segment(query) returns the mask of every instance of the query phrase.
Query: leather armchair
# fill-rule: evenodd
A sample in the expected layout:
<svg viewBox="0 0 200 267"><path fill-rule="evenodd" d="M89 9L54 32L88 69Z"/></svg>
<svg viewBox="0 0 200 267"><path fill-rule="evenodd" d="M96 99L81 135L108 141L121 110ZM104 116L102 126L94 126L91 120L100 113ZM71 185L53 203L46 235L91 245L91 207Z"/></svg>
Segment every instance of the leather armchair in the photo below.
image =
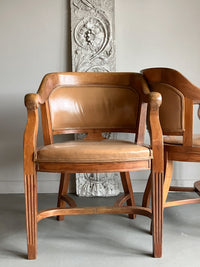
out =
<svg viewBox="0 0 200 267"><path fill-rule="evenodd" d="M163 163L162 133L159 121L159 107L161 103L161 97L159 93L149 91L148 87L142 75L137 73L52 73L45 76L36 94L29 94L25 96L25 104L27 108L28 118L24 136L24 168L26 211L28 258L35 259L37 252L37 223L42 219L56 215L58 220L63 220L65 215L73 214L128 213L130 218L135 218L135 214L145 215L153 221L153 245L155 257L160 257L162 252L162 201ZM111 207L77 207L75 202L67 193L70 176L70 173L87 172L116 172L120 172L124 193ZM61 173L61 176L57 207L38 211L37 206L37 172L52 172ZM151 169L152 191L152 209L136 206L134 200L129 171L147 170ZM127 132L135 133L135 138L132 142L121 140L108 140L101 136L103 132ZM53 136L70 133L88 133L84 140L73 140L61 143L54 143ZM151 131L151 147L144 145L145 124L147 111L148 106ZM44 142L43 147L37 147L38 117L38 109L40 105ZM69 207L65 207L67 202ZM126 201L127 205L123 206Z"/></svg>

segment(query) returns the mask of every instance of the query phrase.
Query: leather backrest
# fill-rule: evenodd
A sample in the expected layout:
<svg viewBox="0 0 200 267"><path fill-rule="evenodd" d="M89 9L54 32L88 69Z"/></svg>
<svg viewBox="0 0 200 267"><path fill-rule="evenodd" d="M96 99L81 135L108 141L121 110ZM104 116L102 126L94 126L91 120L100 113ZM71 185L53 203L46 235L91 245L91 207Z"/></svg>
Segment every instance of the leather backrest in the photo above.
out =
<svg viewBox="0 0 200 267"><path fill-rule="evenodd" d="M65 87L61 86L54 89L49 98L50 111L53 130L59 130L65 128L136 128L136 120L138 112L139 98L137 91L127 88L121 88L116 86L112 87L106 86L95 86Z"/></svg>
<svg viewBox="0 0 200 267"><path fill-rule="evenodd" d="M162 96L162 104L159 111L160 119L161 126L164 134L183 133L184 131L184 95L178 90L174 87L168 84L162 83L158 83L154 82L156 83L149 83L150 89L151 91L155 91L160 93Z"/></svg>
<svg viewBox="0 0 200 267"><path fill-rule="evenodd" d="M183 135L188 127L186 124L185 117L189 116L186 114L189 110L186 111L186 98L192 99L196 99L200 92L200 90L189 82L182 74L177 71L173 69L167 68L157 68L153 68L145 69L141 71L148 84L151 91L156 91L162 94L162 102L161 106L159 110L161 126L164 134L169 135Z"/></svg>
<svg viewBox="0 0 200 267"><path fill-rule="evenodd" d="M108 130L114 130L136 132L139 113L141 96L143 88L143 82L147 87L146 83L141 74L135 73L62 73L57 75L55 74L50 74L46 77L44 79L38 93L44 99L48 99L50 118L53 134L64 132L75 132L87 129ZM53 82L56 86L53 87ZM49 89L51 87L54 89Z"/></svg>

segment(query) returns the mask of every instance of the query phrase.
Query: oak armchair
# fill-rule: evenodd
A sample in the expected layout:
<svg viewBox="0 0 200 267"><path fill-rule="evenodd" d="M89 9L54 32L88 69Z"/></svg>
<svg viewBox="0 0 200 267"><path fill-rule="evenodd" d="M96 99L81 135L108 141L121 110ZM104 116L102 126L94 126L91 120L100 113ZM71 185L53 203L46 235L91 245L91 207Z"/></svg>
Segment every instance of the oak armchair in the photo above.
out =
<svg viewBox="0 0 200 267"><path fill-rule="evenodd" d="M152 219L153 227L153 248L155 257L161 257L162 239L162 193L163 169L162 134L159 119L159 107L161 103L160 93L150 92L142 75L137 73L51 73L44 77L37 94L29 94L25 96L25 104L27 108L28 118L24 136L24 167L26 214L28 257L35 260L37 252L37 224L41 219L56 215L58 220L64 220L64 215L77 214L90 214L127 213L131 219L137 214L143 215ZM80 172L120 172L124 193L111 207L77 207L75 201L67 195L70 173L78 173ZM50 172L61 173L61 176L57 208L37 211L37 172ZM135 206L129 171L150 169L152 173L152 209ZM120 140L108 140L101 136L103 132L127 132L135 133L135 138L132 142ZM54 143L53 135L66 134L70 133L88 133L84 140L74 140L61 143ZM144 138L147 107L149 107L152 149L144 145ZM44 146L37 148L38 120L38 110L40 104L43 132ZM65 207L67 202L69 207ZM127 205L123 206L126 201Z"/></svg>
<svg viewBox="0 0 200 267"><path fill-rule="evenodd" d="M167 201L168 191L185 192L195 192L200 196L200 181L196 181L192 187L172 186L171 185L173 170L173 161L192 162L200 162L200 135L193 133L193 106L200 103L200 88L194 85L178 71L168 68L150 68L142 71L142 73L148 83L149 87L152 92L157 92L161 93L163 101L160 110L160 120L164 136L164 157L165 165L164 163L165 176L163 188L163 208L187 204L200 203L200 197L190 199L188 198L171 201ZM150 180L147 184L143 200L143 206L148 208L150 197Z"/></svg>

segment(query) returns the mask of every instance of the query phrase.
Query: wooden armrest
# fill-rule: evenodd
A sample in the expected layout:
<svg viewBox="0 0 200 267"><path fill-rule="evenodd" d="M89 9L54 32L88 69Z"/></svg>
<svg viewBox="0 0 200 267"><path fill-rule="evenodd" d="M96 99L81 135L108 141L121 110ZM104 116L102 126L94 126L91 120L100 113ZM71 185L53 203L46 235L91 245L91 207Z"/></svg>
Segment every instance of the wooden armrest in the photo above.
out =
<svg viewBox="0 0 200 267"><path fill-rule="evenodd" d="M163 150L163 136L159 118L159 108L162 102L162 98L160 93L156 92L151 92L149 95L149 105L150 109L149 112L150 128L151 134L150 132L151 140L151 146L152 144L154 162L153 165L154 170L158 172L163 172L163 165L164 160L163 159L164 155Z"/></svg>
<svg viewBox="0 0 200 267"><path fill-rule="evenodd" d="M42 104L41 97L40 98L39 94L29 93L31 94L27 94L25 97L24 102L25 102L25 106L26 106L28 110L34 110L38 109L39 104Z"/></svg>
<svg viewBox="0 0 200 267"><path fill-rule="evenodd" d="M154 108L159 108L162 102L162 97L160 93L158 92L150 92L147 86L145 85L143 85L143 101L149 104L153 107L154 105Z"/></svg>
<svg viewBox="0 0 200 267"><path fill-rule="evenodd" d="M40 100L40 96L37 94L27 94L25 97L25 107L26 105L28 115L27 122L24 134L24 165L28 173L34 173L34 167L33 156L36 150L37 144L38 121L39 120L38 115L38 107L41 102Z"/></svg>
<svg viewBox="0 0 200 267"><path fill-rule="evenodd" d="M155 110L155 109L159 109L159 108L162 103L162 97L160 93L156 92L150 92L152 93L148 94L148 102L151 108Z"/></svg>

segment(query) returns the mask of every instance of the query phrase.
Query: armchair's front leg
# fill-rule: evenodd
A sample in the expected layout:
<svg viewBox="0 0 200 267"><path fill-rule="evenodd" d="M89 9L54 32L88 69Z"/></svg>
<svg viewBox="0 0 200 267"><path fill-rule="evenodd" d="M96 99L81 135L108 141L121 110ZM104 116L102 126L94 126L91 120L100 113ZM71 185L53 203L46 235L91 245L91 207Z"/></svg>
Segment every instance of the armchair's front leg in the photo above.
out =
<svg viewBox="0 0 200 267"><path fill-rule="evenodd" d="M36 173L32 174L27 174L26 172L24 176L25 190L25 196L26 216L27 237L28 258L29 259L36 259L37 255L37 180Z"/></svg>
<svg viewBox="0 0 200 267"><path fill-rule="evenodd" d="M39 99L38 95L34 94L30 94L25 97L25 104L27 108L28 114L28 118L26 127L24 135L24 175L25 195L26 217L27 237L28 255L28 259L35 259L37 255L37 177L35 165L34 160L34 154L36 151L37 144L38 120L38 105Z"/></svg>
<svg viewBox="0 0 200 267"><path fill-rule="evenodd" d="M162 257L162 237L163 215L163 187L164 173L163 175L164 170L163 147L163 142L162 131L159 120L159 108L161 104L161 95L153 91L150 95L150 99L149 103L150 109L150 119L151 137L151 141L153 152L152 166L151 181L152 206L152 224L153 244L154 252L153 250L154 257Z"/></svg>
<svg viewBox="0 0 200 267"><path fill-rule="evenodd" d="M162 237L163 217L163 201L162 197L163 185L163 173L161 172L157 172L153 171L151 178L152 178L152 191L151 189L152 195L152 225L153 245L153 253L154 257L161 257L162 255Z"/></svg>

